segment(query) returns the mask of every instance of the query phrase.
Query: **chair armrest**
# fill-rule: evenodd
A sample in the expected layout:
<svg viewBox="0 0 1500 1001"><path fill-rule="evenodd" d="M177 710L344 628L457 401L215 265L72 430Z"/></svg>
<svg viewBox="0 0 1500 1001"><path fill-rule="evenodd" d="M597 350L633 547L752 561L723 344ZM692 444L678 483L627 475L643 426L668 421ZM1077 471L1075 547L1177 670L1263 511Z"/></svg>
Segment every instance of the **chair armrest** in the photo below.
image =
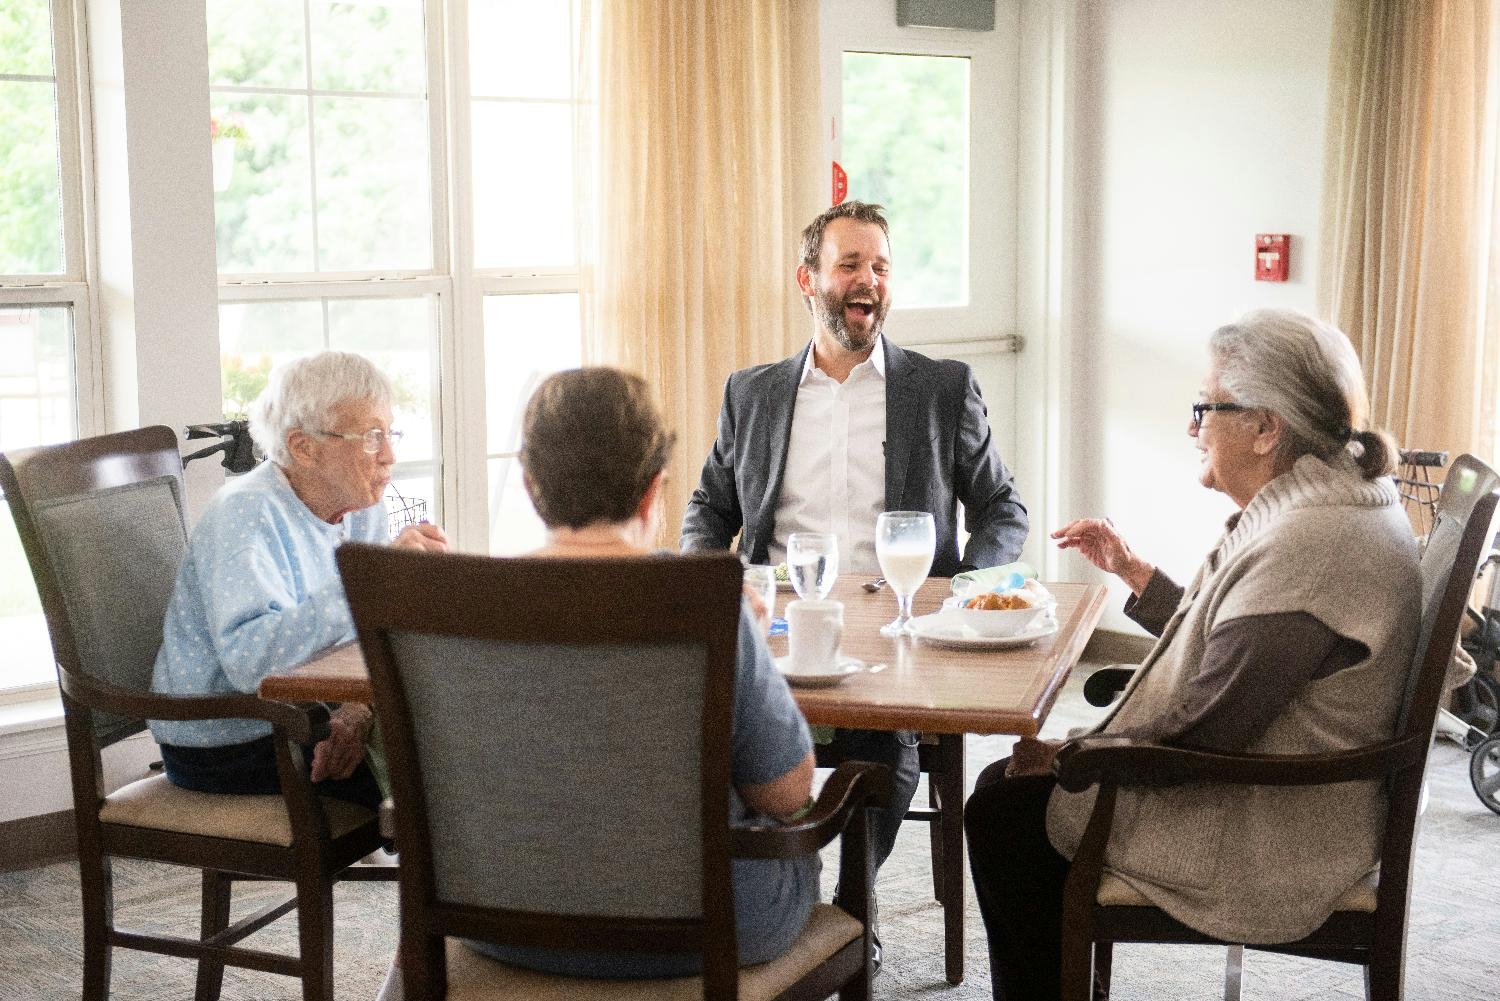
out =
<svg viewBox="0 0 1500 1001"><path fill-rule="evenodd" d="M66 696L93 709L136 719L191 720L237 718L262 720L271 724L274 729L300 744L311 743L316 733L308 712L288 703L264 700L252 695L178 696L133 691L72 672L60 671L60 686ZM322 730L326 731L326 712Z"/></svg>
<svg viewBox="0 0 1500 1001"><path fill-rule="evenodd" d="M1390 773L1418 762L1425 748L1419 738L1396 739L1345 752L1310 755L1242 754L1189 750L1104 734L1079 737L1063 745L1054 757L1053 768L1061 788L1077 792L1096 784L1126 787L1178 785L1191 782L1256 785L1316 785L1383 778Z"/></svg>
<svg viewBox="0 0 1500 1001"><path fill-rule="evenodd" d="M858 809L888 806L891 794L890 770L886 766L863 762L847 761L837 767L825 783L811 811L794 824L771 826L735 827L731 833L731 856L738 858L782 858L802 856L816 852L842 833Z"/></svg>

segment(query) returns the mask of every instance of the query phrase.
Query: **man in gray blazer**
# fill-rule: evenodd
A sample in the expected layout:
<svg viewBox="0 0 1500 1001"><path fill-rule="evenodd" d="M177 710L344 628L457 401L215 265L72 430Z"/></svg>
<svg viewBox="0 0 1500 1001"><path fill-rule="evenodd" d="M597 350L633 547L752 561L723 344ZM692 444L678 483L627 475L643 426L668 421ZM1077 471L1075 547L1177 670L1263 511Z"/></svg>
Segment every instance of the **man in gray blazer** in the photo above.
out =
<svg viewBox="0 0 1500 1001"><path fill-rule="evenodd" d="M739 532L739 551L754 563L783 563L787 538L792 531L829 531L839 536L841 571L873 576L879 572L874 550L874 518L884 510L922 510L934 515L937 541L932 573L941 576L1018 559L1029 524L1010 473L994 449L986 411L970 368L962 362L929 358L897 347L880 334L890 306L890 254L887 223L878 206L850 200L825 211L803 231L797 281L816 323L812 344L792 358L735 372L726 385L716 440L685 514L680 543L683 550L727 548ZM873 824L877 865L888 856L917 783L916 737L909 733L838 730L833 745L838 755L889 764L895 773L894 802ZM963 504L969 539L960 555L957 537L957 504Z"/></svg>

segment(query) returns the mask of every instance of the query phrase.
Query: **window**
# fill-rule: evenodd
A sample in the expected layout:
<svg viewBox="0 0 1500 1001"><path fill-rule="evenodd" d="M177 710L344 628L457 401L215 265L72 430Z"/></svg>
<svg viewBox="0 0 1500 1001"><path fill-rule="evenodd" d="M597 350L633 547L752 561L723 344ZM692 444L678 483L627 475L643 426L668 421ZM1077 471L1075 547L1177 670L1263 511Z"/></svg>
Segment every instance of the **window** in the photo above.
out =
<svg viewBox="0 0 1500 1001"><path fill-rule="evenodd" d="M406 298L373 298L265 299L222 303L220 309L220 337L225 408L228 413L242 413L265 386L271 367L300 356L328 349L356 351L370 358L395 383L392 426L404 432L392 473L393 486L406 499L422 498L430 512L437 509L434 481L436 432L432 418L437 375L431 346L437 339L437 303L435 295Z"/></svg>
<svg viewBox="0 0 1500 1001"><path fill-rule="evenodd" d="M422 0L208 0L208 18L216 238L221 285L220 342L225 412L241 414L259 392L272 365L329 348L366 354L390 376L398 388L393 423L405 432L392 482L402 496L423 498L437 517L441 476L437 364L442 302L452 285L437 275L442 232L436 232L432 177L439 176L429 98L436 76L427 61L429 26Z"/></svg>
<svg viewBox="0 0 1500 1001"><path fill-rule="evenodd" d="M968 228L969 58L845 51L842 62L843 118L843 166L847 172L850 197L884 205L889 211L892 247L900 247L903 262L899 303L904 307L962 306L968 303Z"/></svg>
<svg viewBox="0 0 1500 1001"><path fill-rule="evenodd" d="M71 5L43 0L11 0L0 8L0 161L0 329L0 452L70 440L96 424L89 360L92 348L83 242L82 178L79 162L80 106L74 72ZM0 650L0 695L50 688L55 682L55 668L40 606L8 507L0 504Z"/></svg>
<svg viewBox="0 0 1500 1001"><path fill-rule="evenodd" d="M482 298L489 552L501 554L519 553L540 546L545 533L523 489L518 462L522 410L538 382L554 372L581 364L580 278L577 216L578 166L576 135L581 101L572 70L579 29L577 13L569 3L538 4L527 0L471 0L469 7L469 102L471 118L473 195L472 200L473 262Z"/></svg>
<svg viewBox="0 0 1500 1001"><path fill-rule="evenodd" d="M272 364L330 346L371 355L398 384L397 422L405 432L394 479L401 493L429 500L429 510L463 548L513 552L535 547L542 533L515 471L519 411L540 377L581 361L576 135L581 100L574 84L580 18L572 3L525 0L346 0L208 0L216 233L219 261L222 371L226 411L241 411L259 390ZM443 38L471 40L465 47L437 44Z"/></svg>
<svg viewBox="0 0 1500 1001"><path fill-rule="evenodd" d="M544 540L544 530L522 485L518 460L522 413L531 393L548 374L581 365L581 345L578 331L579 297L574 292L493 295L485 298L487 419L490 550L495 553L520 553L539 547Z"/></svg>

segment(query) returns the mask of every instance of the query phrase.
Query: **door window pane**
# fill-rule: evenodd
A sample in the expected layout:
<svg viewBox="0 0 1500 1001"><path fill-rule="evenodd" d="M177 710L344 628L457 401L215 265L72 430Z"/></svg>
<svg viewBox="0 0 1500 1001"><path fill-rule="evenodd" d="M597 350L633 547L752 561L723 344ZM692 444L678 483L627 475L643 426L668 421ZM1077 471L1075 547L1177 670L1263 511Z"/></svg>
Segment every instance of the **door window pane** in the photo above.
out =
<svg viewBox="0 0 1500 1001"><path fill-rule="evenodd" d="M544 538L543 528L522 486L520 467L513 456L520 448L521 419L526 404L538 384L550 374L581 365L581 336L577 293L486 296L484 308L489 475L490 550L494 554L514 554L538 547Z"/></svg>
<svg viewBox="0 0 1500 1001"><path fill-rule="evenodd" d="M0 274L58 274L64 270L56 101L50 26L50 6L47 0L9 0L0 7Z"/></svg>
<svg viewBox="0 0 1500 1001"><path fill-rule="evenodd" d="M73 372L71 310L65 306L0 307L0 451L68 441L77 436L77 424ZM36 590L8 506L0 501L0 648L6 651L0 678L0 689L44 683L55 680L53 656Z"/></svg>
<svg viewBox="0 0 1500 1001"><path fill-rule="evenodd" d="M848 174L848 197L885 205L890 223L891 252L899 278L893 301L898 308L965 305L968 301L969 135L969 62L968 58L853 52L843 53L842 165Z"/></svg>

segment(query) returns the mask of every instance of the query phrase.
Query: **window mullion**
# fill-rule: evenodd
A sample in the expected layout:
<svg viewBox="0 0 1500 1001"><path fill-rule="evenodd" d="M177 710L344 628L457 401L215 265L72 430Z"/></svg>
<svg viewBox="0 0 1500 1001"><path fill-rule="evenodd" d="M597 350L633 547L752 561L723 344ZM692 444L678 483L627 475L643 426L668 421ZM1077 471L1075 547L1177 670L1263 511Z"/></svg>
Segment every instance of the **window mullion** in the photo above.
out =
<svg viewBox="0 0 1500 1001"><path fill-rule="evenodd" d="M304 0L304 71L305 75L308 155L308 166L311 198L310 211L312 261L315 271L321 267L319 232L317 169L317 153L315 137L315 101L313 95L313 58L312 49L311 0Z"/></svg>

